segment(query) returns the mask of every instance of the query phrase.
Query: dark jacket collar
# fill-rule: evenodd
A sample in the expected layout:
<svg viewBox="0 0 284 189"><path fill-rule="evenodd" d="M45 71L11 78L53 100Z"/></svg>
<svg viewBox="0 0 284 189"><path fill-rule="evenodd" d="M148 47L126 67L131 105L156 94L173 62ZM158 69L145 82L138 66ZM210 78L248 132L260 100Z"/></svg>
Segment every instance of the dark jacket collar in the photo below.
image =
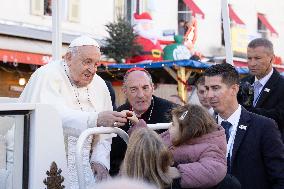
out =
<svg viewBox="0 0 284 189"><path fill-rule="evenodd" d="M234 160L236 156L236 154L240 146L243 141L244 136L245 136L247 131L249 128L251 117L249 115L250 113L243 107L242 106L241 114L237 129L234 141L232 153L231 158L231 165L233 165ZM215 116L217 122L218 124L218 115ZM230 171L228 170L229 172L227 173L231 173L231 169ZM233 169L233 166L232 167Z"/></svg>
<svg viewBox="0 0 284 189"><path fill-rule="evenodd" d="M240 146L243 141L244 136L245 136L248 129L249 129L250 123L251 118L249 114L251 114L243 107L242 106L241 114L237 129L234 141L232 154L231 159L232 166L234 161L236 154Z"/></svg>
<svg viewBox="0 0 284 189"><path fill-rule="evenodd" d="M256 105L256 109L257 107L261 107L263 103L269 96L271 92L272 91L277 87L277 83L280 77L281 77L279 73L276 69L273 69L273 73L267 82L264 86L262 90L258 101Z"/></svg>

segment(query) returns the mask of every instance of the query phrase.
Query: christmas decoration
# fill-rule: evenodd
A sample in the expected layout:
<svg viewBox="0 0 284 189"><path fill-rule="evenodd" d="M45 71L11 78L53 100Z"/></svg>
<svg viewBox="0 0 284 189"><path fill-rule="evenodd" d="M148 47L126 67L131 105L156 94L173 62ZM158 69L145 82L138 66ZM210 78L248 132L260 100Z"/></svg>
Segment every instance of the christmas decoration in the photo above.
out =
<svg viewBox="0 0 284 189"><path fill-rule="evenodd" d="M133 28L137 36L135 40L137 43L143 47L143 50L139 52L134 56L127 61L127 62L132 63L143 63L147 62L160 61L163 59L162 56L162 52L163 52L160 44L158 40L158 36L153 26L153 23L152 18L149 13L145 12L141 14L140 15L136 13L134 15L135 26Z"/></svg>
<svg viewBox="0 0 284 189"><path fill-rule="evenodd" d="M118 18L117 22L107 24L106 26L109 36L106 40L106 46L101 48L103 53L107 56L107 57L112 58L118 63L120 63L124 62L123 60L131 57L135 54L137 54L137 52L142 50L142 47L138 45L135 41L136 36L133 31L132 25L122 18Z"/></svg>
<svg viewBox="0 0 284 189"><path fill-rule="evenodd" d="M174 36L175 43L170 45L167 45L164 49L164 54L163 56L164 60L183 60L190 59L191 55L191 54L188 48L184 45L183 44L183 37L179 35L175 35L177 36Z"/></svg>
<svg viewBox="0 0 284 189"><path fill-rule="evenodd" d="M188 48L191 52L193 55L194 47L197 37L197 20L194 18L193 18L189 25L185 35L184 38L184 45L188 47Z"/></svg>

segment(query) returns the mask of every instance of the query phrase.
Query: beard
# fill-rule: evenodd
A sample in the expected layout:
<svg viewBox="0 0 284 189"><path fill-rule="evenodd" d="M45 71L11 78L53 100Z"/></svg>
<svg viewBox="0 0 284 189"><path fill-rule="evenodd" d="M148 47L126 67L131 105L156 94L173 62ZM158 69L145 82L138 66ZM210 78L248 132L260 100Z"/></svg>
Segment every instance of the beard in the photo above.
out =
<svg viewBox="0 0 284 189"><path fill-rule="evenodd" d="M142 37L150 40L155 44L157 43L158 38L158 34L157 34L158 32L154 29L150 29L146 30L142 28L140 24L139 24L135 26L134 29L135 33Z"/></svg>

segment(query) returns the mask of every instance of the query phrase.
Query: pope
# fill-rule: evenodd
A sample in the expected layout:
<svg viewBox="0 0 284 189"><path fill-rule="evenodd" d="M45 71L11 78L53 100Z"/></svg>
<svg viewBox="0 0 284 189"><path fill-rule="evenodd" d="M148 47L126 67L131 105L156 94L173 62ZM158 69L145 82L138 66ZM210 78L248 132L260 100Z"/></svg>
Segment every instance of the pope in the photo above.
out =
<svg viewBox="0 0 284 189"><path fill-rule="evenodd" d="M71 188L78 188L78 181L75 163L75 148L78 137L80 133L88 128L103 126L109 127L118 126L122 126L127 122L126 113L113 111L112 103L108 89L104 80L96 74L98 64L101 57L100 46L95 40L88 36L80 36L71 42L63 60L51 62L35 71L32 75L20 97L18 102L51 104L61 116L64 133L67 138L65 142L67 146L67 161ZM88 139L84 147L87 152L92 150L91 159L89 160L90 153L86 153L84 158L86 162L84 163L85 169L85 179L87 184L91 184L94 180L93 171L96 175L96 180L100 180L108 177L108 170L110 166L110 152L112 135L100 135L96 145L91 145L92 141L92 136Z"/></svg>

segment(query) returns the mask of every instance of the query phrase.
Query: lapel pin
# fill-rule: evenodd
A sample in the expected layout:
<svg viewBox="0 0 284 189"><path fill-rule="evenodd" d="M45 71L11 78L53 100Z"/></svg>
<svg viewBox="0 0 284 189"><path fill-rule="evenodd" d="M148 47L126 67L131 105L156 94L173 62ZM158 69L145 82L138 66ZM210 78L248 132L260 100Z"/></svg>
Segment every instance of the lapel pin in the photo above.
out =
<svg viewBox="0 0 284 189"><path fill-rule="evenodd" d="M243 125L240 125L239 128L245 130L247 129L247 126Z"/></svg>
<svg viewBox="0 0 284 189"><path fill-rule="evenodd" d="M265 88L264 91L266 92L270 92L270 89L269 88Z"/></svg>

